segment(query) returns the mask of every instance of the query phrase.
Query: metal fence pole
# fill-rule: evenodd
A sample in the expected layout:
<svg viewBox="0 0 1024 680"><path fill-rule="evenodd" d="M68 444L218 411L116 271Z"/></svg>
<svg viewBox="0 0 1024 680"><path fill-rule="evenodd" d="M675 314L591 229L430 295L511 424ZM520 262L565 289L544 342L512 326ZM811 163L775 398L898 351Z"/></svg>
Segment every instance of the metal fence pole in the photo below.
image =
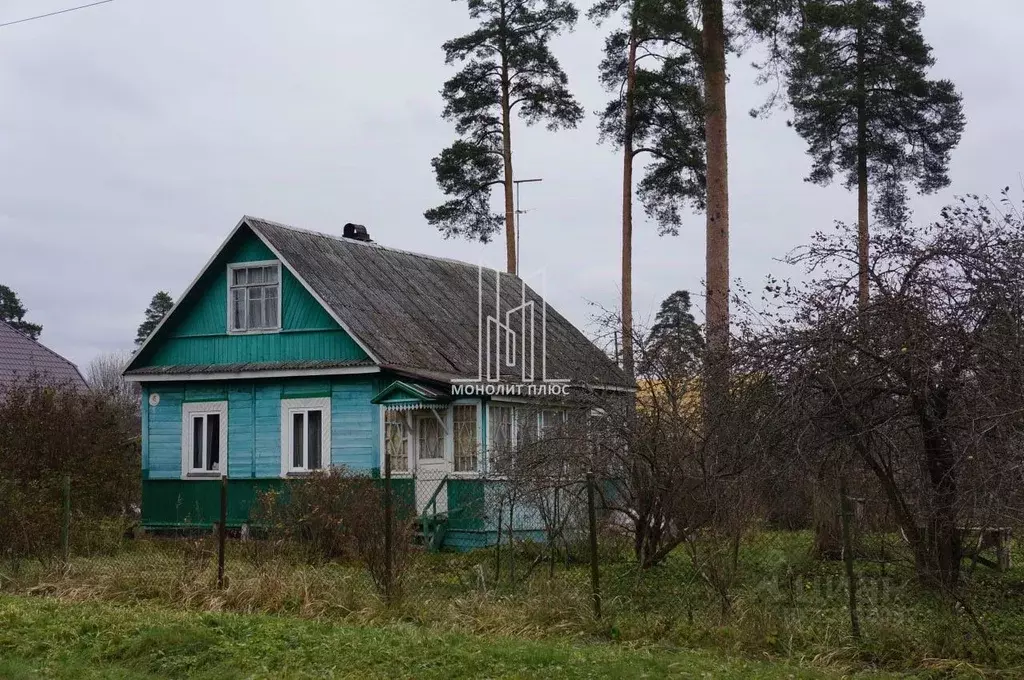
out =
<svg viewBox="0 0 1024 680"><path fill-rule="evenodd" d="M228 488L228 477L225 475L221 477L220 496L220 515L218 529L218 573L217 580L219 589L224 589L226 533Z"/></svg>
<svg viewBox="0 0 1024 680"><path fill-rule="evenodd" d="M598 548L594 474L591 470L586 477L589 524L590 562L594 614L597 619L601 619L601 598L598 556Z"/></svg>
<svg viewBox="0 0 1024 680"><path fill-rule="evenodd" d="M393 514L392 481L391 456L385 452L384 475L384 520L385 524L384 531L385 572L384 579L384 592L386 601L390 604L393 598Z"/></svg>
<svg viewBox="0 0 1024 680"><path fill-rule="evenodd" d="M848 583L849 602L848 602L852 634L855 639L860 639L861 635L857 607L857 586L854 565L853 544L851 530L852 509L847 487L845 472L841 472L839 482L841 519L844 564Z"/></svg>
<svg viewBox="0 0 1024 680"><path fill-rule="evenodd" d="M71 507L71 478L69 474L65 474L62 481L62 489L61 493L62 499L61 529L60 536L61 559L64 567L68 566L70 558L70 529Z"/></svg>

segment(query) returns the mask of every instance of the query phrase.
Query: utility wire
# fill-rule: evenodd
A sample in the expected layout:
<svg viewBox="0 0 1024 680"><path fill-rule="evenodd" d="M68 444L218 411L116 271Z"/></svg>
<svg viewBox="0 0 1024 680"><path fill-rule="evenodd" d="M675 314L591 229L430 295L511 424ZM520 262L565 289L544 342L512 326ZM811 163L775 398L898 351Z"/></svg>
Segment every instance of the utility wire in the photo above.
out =
<svg viewBox="0 0 1024 680"><path fill-rule="evenodd" d="M114 0L98 0L98 1L83 5L69 8L40 15L4 23L0 23L0 28L44 18L88 8L112 2Z"/></svg>

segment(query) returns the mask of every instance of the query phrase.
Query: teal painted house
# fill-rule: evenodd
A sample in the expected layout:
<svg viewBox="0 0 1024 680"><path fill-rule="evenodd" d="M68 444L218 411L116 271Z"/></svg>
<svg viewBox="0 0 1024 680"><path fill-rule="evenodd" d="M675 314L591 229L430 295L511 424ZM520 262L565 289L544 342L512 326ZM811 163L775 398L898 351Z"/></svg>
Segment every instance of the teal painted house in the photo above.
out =
<svg viewBox="0 0 1024 680"><path fill-rule="evenodd" d="M485 479L494 478L493 453L533 438L564 415L566 396L579 389L630 392L629 382L617 366L520 279L475 265L388 248L371 241L360 225L345 225L343 235L320 234L246 216L242 219L133 358L124 375L142 386L142 522L150 529L212 523L218 515L220 477L229 479L229 525L245 524L256 492L334 465L379 474L387 454L396 482L419 512L450 520L449 543L493 534L493 521L487 517Z"/></svg>

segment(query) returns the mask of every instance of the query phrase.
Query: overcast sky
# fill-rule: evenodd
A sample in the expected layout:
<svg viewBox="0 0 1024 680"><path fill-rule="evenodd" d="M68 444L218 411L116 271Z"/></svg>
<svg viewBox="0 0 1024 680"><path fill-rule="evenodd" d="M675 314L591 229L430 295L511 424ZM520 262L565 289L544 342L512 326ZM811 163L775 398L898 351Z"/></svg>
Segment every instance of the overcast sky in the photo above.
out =
<svg viewBox="0 0 1024 680"><path fill-rule="evenodd" d="M440 0L119 0L97 7L0 29L0 282L14 288L43 330L42 341L84 367L99 353L131 347L142 313L154 291L168 289L176 299L244 213L336 234L347 221L362 223L384 245L504 267L504 245L446 241L422 219L423 210L441 201L428 161L454 138L452 128L440 119L439 88L452 71L444 65L440 44L470 27L463 2ZM621 161L611 148L598 145L594 113L607 100L595 78L604 32L584 21L553 44L588 115L578 130L556 133L514 127L516 177L544 177L544 183L523 188L522 273L545 270L549 301L582 327L592 313L588 301L614 308L618 298ZM1020 30L1024 8L1018 0L983 0L967 12L960 0L929 0L924 30L938 61L934 75L953 79L964 95L968 126L952 160L953 187L937 196L915 200L916 217L929 220L955 193L996 193L1003 185L1019 186L1024 146L1024 87L1017 69L1024 59ZM802 182L809 165L801 140L785 126L785 112L765 122L746 115L766 98L744 54L729 63L732 275L755 287L767 273L788 274L775 259L833 220L855 218L855 197L840 187L822 188ZM703 215L690 216L678 237L660 238L638 210L635 232L634 296L637 317L650 317L666 294L680 288L700 290L703 273ZM3 0L0 23L81 4L86 0Z"/></svg>

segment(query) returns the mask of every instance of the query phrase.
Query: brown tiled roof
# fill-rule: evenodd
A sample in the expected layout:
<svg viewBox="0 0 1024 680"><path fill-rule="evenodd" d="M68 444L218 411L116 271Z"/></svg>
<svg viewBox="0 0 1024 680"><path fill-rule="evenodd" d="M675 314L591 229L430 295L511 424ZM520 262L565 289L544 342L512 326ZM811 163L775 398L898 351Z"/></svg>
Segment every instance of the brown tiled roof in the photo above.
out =
<svg viewBox="0 0 1024 680"><path fill-rule="evenodd" d="M75 365L66 359L4 322L0 320L0 386L9 384L17 380L24 380L37 377L48 382L69 384L84 388L86 383Z"/></svg>

